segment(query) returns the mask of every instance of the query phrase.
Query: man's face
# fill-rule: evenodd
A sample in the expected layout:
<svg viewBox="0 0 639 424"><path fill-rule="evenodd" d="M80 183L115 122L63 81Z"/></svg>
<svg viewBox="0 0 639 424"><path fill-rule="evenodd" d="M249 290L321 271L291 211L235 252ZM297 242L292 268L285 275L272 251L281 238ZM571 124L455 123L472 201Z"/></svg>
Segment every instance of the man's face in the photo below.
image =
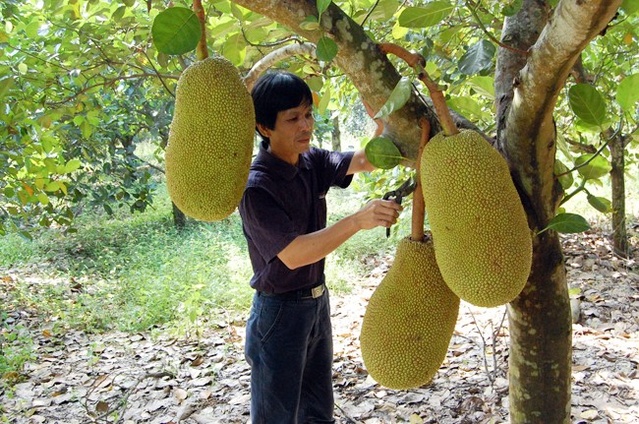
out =
<svg viewBox="0 0 639 424"><path fill-rule="evenodd" d="M271 153L283 160L293 164L297 163L299 154L306 152L310 147L310 143L312 136L314 121L312 110L312 105L303 105L278 112L274 128L268 129L260 126L260 132L270 139L270 149Z"/></svg>

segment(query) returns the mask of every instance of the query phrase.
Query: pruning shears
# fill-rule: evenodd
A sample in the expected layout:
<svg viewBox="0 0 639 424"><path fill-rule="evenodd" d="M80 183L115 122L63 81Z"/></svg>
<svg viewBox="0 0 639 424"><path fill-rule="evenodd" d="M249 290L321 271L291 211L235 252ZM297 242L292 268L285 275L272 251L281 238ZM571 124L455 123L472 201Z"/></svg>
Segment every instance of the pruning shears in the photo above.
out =
<svg viewBox="0 0 639 424"><path fill-rule="evenodd" d="M383 200L394 200L396 203L401 205L403 198L411 194L415 190L416 186L416 182L410 177L396 189L388 192L383 195ZM386 228L386 237L390 237L390 228Z"/></svg>

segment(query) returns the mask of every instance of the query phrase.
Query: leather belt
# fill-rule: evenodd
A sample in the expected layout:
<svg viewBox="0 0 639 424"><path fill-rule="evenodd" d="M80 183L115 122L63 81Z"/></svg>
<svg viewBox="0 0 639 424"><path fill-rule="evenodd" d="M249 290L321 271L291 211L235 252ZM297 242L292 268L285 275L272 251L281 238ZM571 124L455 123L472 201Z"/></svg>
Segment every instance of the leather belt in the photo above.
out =
<svg viewBox="0 0 639 424"><path fill-rule="evenodd" d="M294 300L311 299L315 299L321 297L324 293L326 289L325 284L321 284L317 286L312 288L294 290L289 292L281 293L274 293L258 292L262 296L271 297L286 300Z"/></svg>

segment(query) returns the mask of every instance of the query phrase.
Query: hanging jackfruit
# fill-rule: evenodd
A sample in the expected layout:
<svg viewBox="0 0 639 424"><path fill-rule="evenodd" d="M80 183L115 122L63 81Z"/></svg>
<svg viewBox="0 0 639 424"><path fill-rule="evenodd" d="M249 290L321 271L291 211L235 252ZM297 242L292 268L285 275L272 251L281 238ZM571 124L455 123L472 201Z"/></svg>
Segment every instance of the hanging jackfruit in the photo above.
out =
<svg viewBox="0 0 639 424"><path fill-rule="evenodd" d="M223 219L232 213L238 205L248 178L255 131L255 117L252 99L241 79L236 68L223 57L210 57L190 65L181 75L176 88L175 108L165 155L167 187L171 199L184 214L198 220L213 221Z"/></svg>
<svg viewBox="0 0 639 424"><path fill-rule="evenodd" d="M409 238L402 239L399 243L393 264L369 300L363 320L360 337L360 346L364 364L373 379L383 386L394 389L407 389L421 386L431 381L444 360L456 323L460 300L444 283L436 263L431 239L428 236L426 242L414 241Z"/></svg>
<svg viewBox="0 0 639 424"><path fill-rule="evenodd" d="M420 172L425 205L433 237L437 264L446 283L462 299L477 306L492 307L510 302L521 292L529 276L532 260L532 240L525 211L513 182L505 159L479 133L463 129L459 134L448 136L441 133L432 138L423 150Z"/></svg>

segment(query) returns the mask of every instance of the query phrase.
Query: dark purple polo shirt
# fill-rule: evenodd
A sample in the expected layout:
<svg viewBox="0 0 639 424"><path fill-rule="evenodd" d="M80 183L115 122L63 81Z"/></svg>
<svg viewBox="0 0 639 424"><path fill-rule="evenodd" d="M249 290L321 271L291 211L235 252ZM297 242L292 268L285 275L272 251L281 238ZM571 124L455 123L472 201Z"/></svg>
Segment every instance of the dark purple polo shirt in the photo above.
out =
<svg viewBox="0 0 639 424"><path fill-rule="evenodd" d="M353 177L345 175L353 156L353 152L342 153L313 148L301 155L297 166L290 165L270 154L262 145L257 156L252 163L247 184L239 208L243 223L243 230L248 243L248 249L254 273L250 283L254 289L269 293L282 293L294 290L314 287L322 282L324 271L324 260L291 271L277 256L286 247L298 236L326 228L327 213L325 196L330 186L348 187Z"/></svg>

